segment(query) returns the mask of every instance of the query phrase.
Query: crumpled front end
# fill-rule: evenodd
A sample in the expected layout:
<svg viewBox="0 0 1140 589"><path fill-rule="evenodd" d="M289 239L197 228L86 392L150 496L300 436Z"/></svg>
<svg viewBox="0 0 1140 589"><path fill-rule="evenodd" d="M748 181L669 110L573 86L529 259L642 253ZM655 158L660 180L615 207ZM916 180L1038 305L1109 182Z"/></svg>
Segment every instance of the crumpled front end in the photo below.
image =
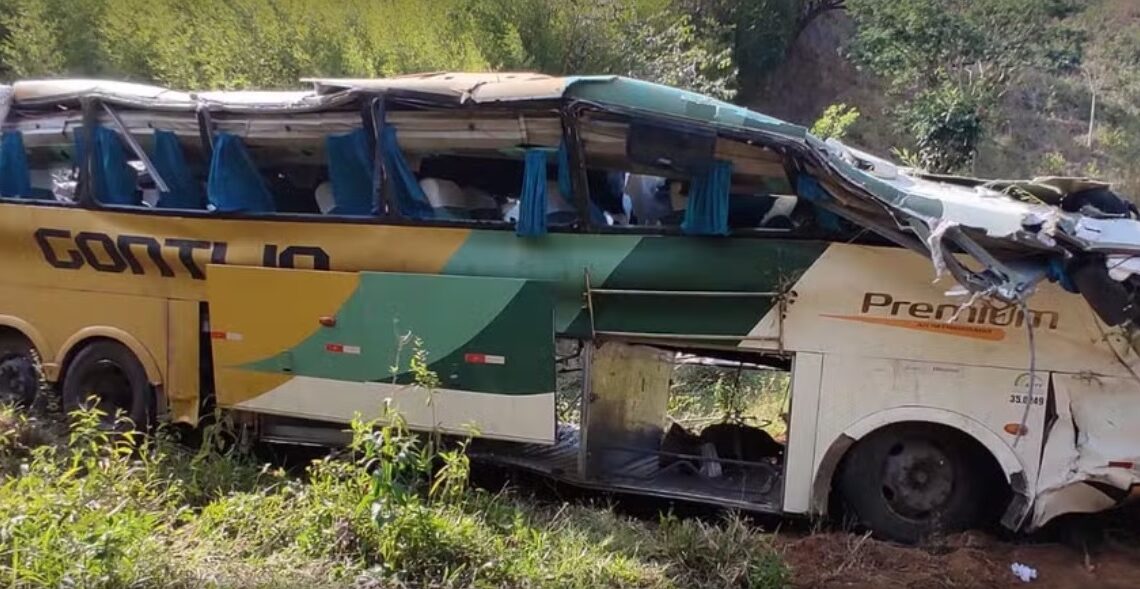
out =
<svg viewBox="0 0 1140 589"><path fill-rule="evenodd" d="M1042 178L1026 181L994 181L927 174L898 168L894 164L830 140L825 143L809 136L806 143L819 154L817 167L803 170L818 182L820 190L807 196L814 204L929 258L936 276L949 272L959 283L963 306L984 298L998 305L1027 305L1041 281L1049 280L1084 298L1095 315L1098 332L1089 334L1093 343L1106 345L1121 366L1113 375L1050 373L1051 365L1035 365L1035 350L1028 350L1028 370L1050 375L1054 408L1048 422L1038 480L1025 481L1025 501L1006 525L1015 528L1038 528L1061 514L1097 512L1112 508L1140 494L1140 296L1140 215L1134 205L1112 192L1108 184L1085 179Z"/></svg>
<svg viewBox="0 0 1140 589"><path fill-rule="evenodd" d="M1082 294L1109 331L1116 331L1136 350L1140 320L1140 217L1135 206L1113 193L1107 183L1075 178L1040 178L1024 181L987 180L926 174L899 168L893 164L831 140L825 143L808 136L807 144L821 156L820 169L809 172L823 184L823 197L812 199L820 206L931 258L936 276L949 272L973 299L990 298L1012 304L1025 304L1042 280L1056 281L1068 291Z"/></svg>

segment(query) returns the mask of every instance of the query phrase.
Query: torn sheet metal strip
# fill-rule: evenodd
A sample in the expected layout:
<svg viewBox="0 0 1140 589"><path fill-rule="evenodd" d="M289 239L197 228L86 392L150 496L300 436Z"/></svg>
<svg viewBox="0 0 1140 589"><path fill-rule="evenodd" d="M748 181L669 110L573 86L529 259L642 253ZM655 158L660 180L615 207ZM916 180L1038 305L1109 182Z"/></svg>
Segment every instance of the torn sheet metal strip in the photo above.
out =
<svg viewBox="0 0 1140 589"><path fill-rule="evenodd" d="M7 120L7 116L12 104L14 93L13 86L0 85L0 124Z"/></svg>

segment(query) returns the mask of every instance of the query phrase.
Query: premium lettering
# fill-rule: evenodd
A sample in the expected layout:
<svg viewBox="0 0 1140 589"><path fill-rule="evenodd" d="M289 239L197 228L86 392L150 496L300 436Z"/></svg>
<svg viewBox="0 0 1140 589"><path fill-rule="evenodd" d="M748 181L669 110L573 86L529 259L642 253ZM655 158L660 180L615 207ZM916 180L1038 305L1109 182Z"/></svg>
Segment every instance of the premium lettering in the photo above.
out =
<svg viewBox="0 0 1140 589"><path fill-rule="evenodd" d="M885 293L867 292L864 296L861 309L862 314L884 314L894 317L906 317L915 319L948 322L958 313L959 305L951 304L936 304L895 299L892 295ZM955 322L978 325L990 325L1000 327L1021 327L1026 324L1027 314L1021 309L1011 306L1002 309L986 306L971 306L962 311ZM1057 329L1059 322L1059 313L1052 311L1031 310L1027 311L1029 322L1035 327L1045 327L1049 329Z"/></svg>

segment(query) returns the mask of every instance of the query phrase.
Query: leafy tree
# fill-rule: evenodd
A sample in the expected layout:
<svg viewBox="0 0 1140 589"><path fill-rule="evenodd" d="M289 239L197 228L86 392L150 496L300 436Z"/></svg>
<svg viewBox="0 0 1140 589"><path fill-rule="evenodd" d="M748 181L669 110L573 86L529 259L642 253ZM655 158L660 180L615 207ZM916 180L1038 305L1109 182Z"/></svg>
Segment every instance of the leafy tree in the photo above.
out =
<svg viewBox="0 0 1140 589"><path fill-rule="evenodd" d="M888 3L877 0L848 0L848 6L859 28L853 54L857 61L886 79L897 104L895 111L900 124L914 140L922 164L936 171L955 171L970 167L990 114L1019 74L1031 67L1066 68L1076 62L1073 34L1059 21L1080 8L1070 0L896 0Z"/></svg>
<svg viewBox="0 0 1140 589"><path fill-rule="evenodd" d="M860 112L855 108L842 103L828 106L822 115L813 125L811 129L812 134L824 139L830 138L843 139L850 127L860 118Z"/></svg>
<svg viewBox="0 0 1140 589"><path fill-rule="evenodd" d="M700 36L690 16L683 15L679 17L663 14L650 21L652 26L643 26L631 31L632 45L632 63L626 73L634 77L687 89L725 100L734 98L737 72L730 49Z"/></svg>
<svg viewBox="0 0 1140 589"><path fill-rule="evenodd" d="M8 33L0 44L0 60L13 76L26 77L44 76L62 71L65 66L64 56L57 42L59 36L58 32L51 23L51 13L47 0L16 0L5 9L3 27Z"/></svg>
<svg viewBox="0 0 1140 589"><path fill-rule="evenodd" d="M699 28L700 35L730 50L738 72L737 86L744 102L750 101L766 76L784 61L797 38L816 18L832 10L843 10L846 6L846 0L678 0L677 6L681 11L692 15Z"/></svg>

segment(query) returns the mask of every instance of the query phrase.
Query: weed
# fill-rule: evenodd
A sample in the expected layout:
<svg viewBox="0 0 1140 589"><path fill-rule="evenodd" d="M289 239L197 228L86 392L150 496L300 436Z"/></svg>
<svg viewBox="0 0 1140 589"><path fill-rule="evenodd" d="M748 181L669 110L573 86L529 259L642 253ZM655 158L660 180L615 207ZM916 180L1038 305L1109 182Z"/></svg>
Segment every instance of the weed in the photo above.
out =
<svg viewBox="0 0 1140 589"><path fill-rule="evenodd" d="M0 407L0 460L12 463L0 472L0 580L12 587L411 587L686 587L690 586L781 587L787 571L765 535L734 518L717 525L668 518L656 524L617 516L610 510L580 506L535 504L506 493L493 494L466 486L469 469L465 443L411 433L399 415L389 410L376 420L353 422L351 451L311 462L303 474L294 476L258 464L237 446L223 443L225 422L204 433L200 448L182 447L162 430L150 436L99 427L103 416L94 408L74 413L69 437L55 438L26 433L41 425Z"/></svg>

